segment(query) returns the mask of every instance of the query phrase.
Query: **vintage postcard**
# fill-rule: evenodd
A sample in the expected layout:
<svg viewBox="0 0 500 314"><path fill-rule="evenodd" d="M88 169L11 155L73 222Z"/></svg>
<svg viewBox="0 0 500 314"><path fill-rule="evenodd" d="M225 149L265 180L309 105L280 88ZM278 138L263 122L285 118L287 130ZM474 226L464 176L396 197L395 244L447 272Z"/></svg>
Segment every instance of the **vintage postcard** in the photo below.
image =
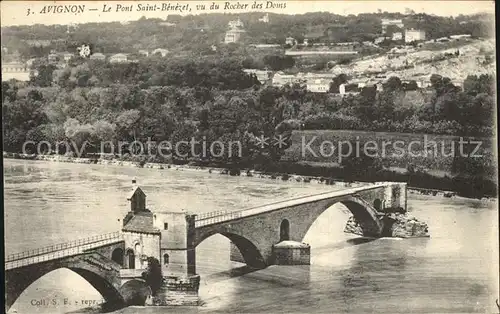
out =
<svg viewBox="0 0 500 314"><path fill-rule="evenodd" d="M12 313L493 313L499 313L498 153L497 140L495 8L494 1L1 1L2 118L4 186L5 312Z"/></svg>

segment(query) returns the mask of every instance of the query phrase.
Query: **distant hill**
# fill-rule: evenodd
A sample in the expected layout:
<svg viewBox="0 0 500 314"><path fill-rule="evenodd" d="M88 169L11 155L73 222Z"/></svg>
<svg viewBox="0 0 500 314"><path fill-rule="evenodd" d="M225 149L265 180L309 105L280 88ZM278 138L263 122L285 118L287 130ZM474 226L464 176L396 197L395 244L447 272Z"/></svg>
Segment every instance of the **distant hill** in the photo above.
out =
<svg viewBox="0 0 500 314"><path fill-rule="evenodd" d="M428 38L436 38L457 34L470 34L474 36L491 37L494 16L486 14L452 17L442 17L424 14L376 13L344 16L325 12L308 13L297 15L269 14L269 24L259 21L264 13L253 12L241 14L205 14L193 16L179 16L169 15L167 20L142 18L136 21L122 24L117 22L79 24L76 28L65 25L47 25L2 27L2 46L12 51L18 51L25 58L34 57L45 54L47 50L70 51L83 42L94 44L96 51L107 53L132 52L142 49L166 48L172 51L199 50L222 42L230 20L240 18L247 33L241 43L275 43L284 44L286 36L292 36L300 41L306 37L314 41L338 42L371 40L381 33L381 18L402 19L406 27L411 27L425 30ZM38 50L29 44L29 40L49 40L51 44Z"/></svg>

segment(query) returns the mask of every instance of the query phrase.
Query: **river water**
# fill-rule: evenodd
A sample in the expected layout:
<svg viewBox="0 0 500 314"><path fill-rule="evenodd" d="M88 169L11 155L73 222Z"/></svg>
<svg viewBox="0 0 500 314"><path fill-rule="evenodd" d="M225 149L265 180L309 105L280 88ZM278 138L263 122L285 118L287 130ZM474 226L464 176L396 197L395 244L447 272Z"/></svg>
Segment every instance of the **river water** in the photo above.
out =
<svg viewBox="0 0 500 314"><path fill-rule="evenodd" d="M409 194L408 207L413 215L429 224L430 238L406 239L380 239L369 241L342 232L349 215L347 209L340 204L332 206L319 217L308 232L304 241L311 245L311 266L273 266L249 273L242 263L229 262L229 240L220 235L211 236L197 247L197 271L201 274L200 297L204 305L197 308L178 308L167 310L173 312L279 313L284 312L417 313L499 312L494 302L498 297L498 216L495 202L488 200L476 200ZM126 197L134 177L146 193L148 208L177 211L204 212L218 210L237 210L295 197L332 190L337 187L307 183L296 183L244 177L232 177L196 171L167 169L163 170L34 161L4 160L5 248L7 254L119 230L128 208ZM80 276L66 269L58 269L42 277L25 290L9 312L22 313L53 313L70 312L82 308L81 300L101 300L100 294ZM159 313L166 309L130 307L117 311L121 313ZM56 300L58 305L37 305L41 299Z"/></svg>

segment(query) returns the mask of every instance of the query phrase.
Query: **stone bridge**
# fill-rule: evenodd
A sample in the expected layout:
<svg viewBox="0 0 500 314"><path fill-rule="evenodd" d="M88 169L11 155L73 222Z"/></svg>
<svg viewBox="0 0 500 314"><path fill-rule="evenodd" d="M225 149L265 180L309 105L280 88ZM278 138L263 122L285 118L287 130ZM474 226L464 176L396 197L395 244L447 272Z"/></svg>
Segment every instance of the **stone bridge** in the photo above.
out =
<svg viewBox="0 0 500 314"><path fill-rule="evenodd" d="M123 293L123 288L129 280L120 275L123 262L124 242L119 231L114 233L107 234L62 244L55 245L26 252L8 255L5 262L6 312L13 305L22 292L37 280L52 271L62 268L70 269L81 276L88 282L101 294L108 305L119 306L126 303Z"/></svg>
<svg viewBox="0 0 500 314"><path fill-rule="evenodd" d="M406 184L387 182L314 195L285 201L245 210L225 213L221 212L202 214L195 217L195 230L188 233L188 243L195 247L205 239L215 234L221 234L227 237L238 248L246 263L251 266L258 267L264 267L274 263L272 248L274 244L287 240L302 242L308 230L319 216L327 209L337 203L343 203L351 212L363 231L363 235L369 237L382 237L386 231L386 227L391 227L386 222L385 213L395 211L406 212Z"/></svg>
<svg viewBox="0 0 500 314"><path fill-rule="evenodd" d="M323 212L336 203L342 203L351 211L364 236L381 237L391 225L386 214L396 211L406 213L406 183L383 182L287 200L249 209L226 212L219 211L197 215L179 211L173 212L151 211L146 208L146 195L139 187L135 187L128 198L131 208L123 220L122 231L7 256L5 264L6 290L6 308L10 308L25 289L42 276L58 268L67 268L79 274L97 290L111 306L116 307L153 294L152 302L160 305L183 304L196 305L200 279L196 272L196 246L213 234L222 234L231 240L232 245L237 247L246 263L254 268L262 268L274 264L273 245L286 240L301 242L314 222ZM142 278L142 274L147 268L152 257L159 262L163 278L161 287L154 294ZM137 298L137 292L143 293Z"/></svg>

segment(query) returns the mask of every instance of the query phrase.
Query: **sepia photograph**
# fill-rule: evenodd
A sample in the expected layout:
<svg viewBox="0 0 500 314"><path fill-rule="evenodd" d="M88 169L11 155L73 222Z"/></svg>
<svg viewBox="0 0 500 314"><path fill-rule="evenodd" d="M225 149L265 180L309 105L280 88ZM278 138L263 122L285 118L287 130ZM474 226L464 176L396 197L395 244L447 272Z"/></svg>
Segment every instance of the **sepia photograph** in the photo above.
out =
<svg viewBox="0 0 500 314"><path fill-rule="evenodd" d="M214 1L1 1L1 43L5 312L11 314L108 313L123 314L190 313L500 313L496 49L495 1L304 1L268 0Z"/></svg>

